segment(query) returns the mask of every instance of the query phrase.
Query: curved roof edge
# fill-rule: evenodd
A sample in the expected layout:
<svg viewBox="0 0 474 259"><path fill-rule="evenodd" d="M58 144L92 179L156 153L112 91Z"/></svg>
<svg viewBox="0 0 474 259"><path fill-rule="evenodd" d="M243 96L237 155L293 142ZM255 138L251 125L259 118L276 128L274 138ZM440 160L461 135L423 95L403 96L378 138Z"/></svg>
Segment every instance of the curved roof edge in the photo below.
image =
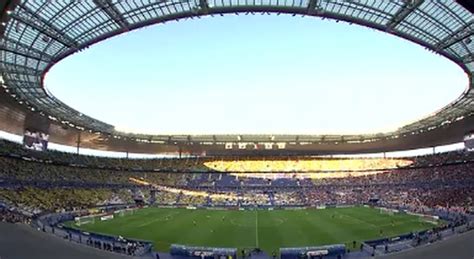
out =
<svg viewBox="0 0 474 259"><path fill-rule="evenodd" d="M0 39L0 66L6 94L11 96L28 112L32 111L49 118L52 123L83 132L82 134L99 132L107 138L121 139L141 143L156 144L187 145L191 143L242 142L267 142L306 143L311 146L315 143L358 144L361 148L368 143L377 143L396 142L402 139L432 135L431 132L448 132L442 130L472 120L474 113L474 88L472 77L474 70L474 44L472 39L474 32L474 15L455 2L425 1L421 0L407 1L384 1L379 3L366 1L330 1L306 0L297 2L286 0L282 1L262 0L252 2L231 0L222 1L212 0L186 1L179 2L165 1L154 3L126 3L105 1L81 2L71 3L30 1L21 3L17 0L6 1L7 7L1 17L4 33ZM69 107L43 89L43 79L49 68L64 58L102 40L152 24L207 15L218 15L230 13L282 13L322 17L354 23L389 33L412 41L446 57L460 66L466 73L469 79L469 84L463 94L449 105L423 119L402 127L398 131L369 135L290 135L280 136L242 135L208 135L202 136L129 134L116 131L113 126L91 118ZM472 130L467 123L464 133ZM451 139L448 135L444 136L437 134L442 139Z"/></svg>

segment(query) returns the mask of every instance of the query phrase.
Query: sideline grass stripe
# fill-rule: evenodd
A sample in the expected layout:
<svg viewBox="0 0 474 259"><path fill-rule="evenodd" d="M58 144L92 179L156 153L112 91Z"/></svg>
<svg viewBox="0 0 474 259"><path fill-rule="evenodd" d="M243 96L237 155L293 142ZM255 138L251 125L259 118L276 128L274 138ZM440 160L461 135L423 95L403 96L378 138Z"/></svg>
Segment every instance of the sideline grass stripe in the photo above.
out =
<svg viewBox="0 0 474 259"><path fill-rule="evenodd" d="M259 246L258 230L258 211L259 210L255 209L255 226L256 240L255 238L256 242L256 248L260 247Z"/></svg>

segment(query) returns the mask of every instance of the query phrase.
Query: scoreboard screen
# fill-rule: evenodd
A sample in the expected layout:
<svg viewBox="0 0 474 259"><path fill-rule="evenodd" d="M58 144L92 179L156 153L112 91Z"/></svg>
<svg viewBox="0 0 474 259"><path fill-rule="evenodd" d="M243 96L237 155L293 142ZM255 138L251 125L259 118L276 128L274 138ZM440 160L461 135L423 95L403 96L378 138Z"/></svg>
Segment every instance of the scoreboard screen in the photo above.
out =
<svg viewBox="0 0 474 259"><path fill-rule="evenodd" d="M43 151L47 150L48 144L49 135L45 133L36 131L29 130L25 130L23 138L23 143L26 148L38 151Z"/></svg>
<svg viewBox="0 0 474 259"><path fill-rule="evenodd" d="M467 150L474 151L474 132L472 132L468 134L464 137L464 141L465 147Z"/></svg>

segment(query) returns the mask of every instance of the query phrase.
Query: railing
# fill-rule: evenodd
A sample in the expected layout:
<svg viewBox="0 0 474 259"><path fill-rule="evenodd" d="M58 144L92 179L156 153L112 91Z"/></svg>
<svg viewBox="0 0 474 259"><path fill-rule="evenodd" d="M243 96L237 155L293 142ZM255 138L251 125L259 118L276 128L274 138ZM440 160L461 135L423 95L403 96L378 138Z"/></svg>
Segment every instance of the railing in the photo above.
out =
<svg viewBox="0 0 474 259"><path fill-rule="evenodd" d="M124 254L137 257L149 255L153 253L153 246L151 242L143 240L133 239L126 239L120 236L116 236L85 232L77 229L65 226L62 223L66 221L74 220L75 217L87 215L89 210L82 210L80 211L61 213L49 214L41 216L32 222L32 226L43 232L52 234L69 241L112 252ZM114 211L120 209L126 209L128 205L120 205L116 206L107 206L100 208L106 211Z"/></svg>

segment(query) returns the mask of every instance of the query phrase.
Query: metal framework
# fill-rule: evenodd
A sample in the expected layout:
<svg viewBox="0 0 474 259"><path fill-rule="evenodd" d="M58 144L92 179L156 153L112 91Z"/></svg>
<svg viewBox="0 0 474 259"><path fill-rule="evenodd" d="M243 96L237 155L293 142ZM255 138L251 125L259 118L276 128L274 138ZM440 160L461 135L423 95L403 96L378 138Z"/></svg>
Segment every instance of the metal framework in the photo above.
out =
<svg viewBox="0 0 474 259"><path fill-rule="evenodd" d="M32 110L40 112L51 119L75 128L108 134L120 138L130 138L152 143L188 143L193 141L210 142L268 141L275 142L341 142L362 143L419 134L439 128L474 115L474 85L472 79L474 71L474 15L454 1L420 0L391 1L383 0L209 0L172 0L156 1L152 0L130 1L105 0L67 1L27 1L11 0L6 2L5 11L1 14L0 43L0 72L9 94ZM465 71L469 78L469 85L463 94L449 105L427 117L392 132L370 135L296 135L264 136L248 135L244 136L228 135L188 136L172 135L135 135L116 131L113 126L89 117L69 107L47 92L43 85L43 77L51 67L62 59L95 43L118 34L153 24L205 15L230 14L234 13L281 13L329 18L362 25L396 35L421 45L453 61Z"/></svg>

